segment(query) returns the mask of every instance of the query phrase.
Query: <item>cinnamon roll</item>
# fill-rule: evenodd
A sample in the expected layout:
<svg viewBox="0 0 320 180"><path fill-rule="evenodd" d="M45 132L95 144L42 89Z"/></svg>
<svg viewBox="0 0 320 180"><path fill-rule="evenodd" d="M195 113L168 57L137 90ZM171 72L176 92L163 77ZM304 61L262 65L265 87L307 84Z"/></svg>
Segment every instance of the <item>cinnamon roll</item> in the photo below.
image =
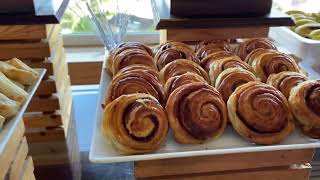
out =
<svg viewBox="0 0 320 180"><path fill-rule="evenodd" d="M252 66L255 72L256 76L260 78L262 82L266 82L268 77L272 74L276 74L281 72L284 71L299 72L300 70L294 59L288 55L278 52L275 52L271 53L266 53L260 56L260 58L255 58L252 63Z"/></svg>
<svg viewBox="0 0 320 180"><path fill-rule="evenodd" d="M199 74L190 73L192 72L187 72L187 73L180 75L169 78L164 87L165 95L166 98L176 89L183 85L192 83L196 82L200 82L207 83L207 82L203 77L198 75Z"/></svg>
<svg viewBox="0 0 320 180"><path fill-rule="evenodd" d="M238 68L231 68L224 70L217 78L215 83L215 87L221 94L224 101L227 102L227 99L228 101L230 95L234 92L236 88L243 84L247 83L251 81L257 81L257 80L254 74L251 72L244 69Z"/></svg>
<svg viewBox="0 0 320 180"><path fill-rule="evenodd" d="M195 52L196 52L203 47L211 44L220 44L227 45L225 46L229 49L227 50L231 50L230 46L228 45L234 40L228 39L224 40L218 39L214 39L216 40L212 40L202 41L197 44L195 48Z"/></svg>
<svg viewBox="0 0 320 180"><path fill-rule="evenodd" d="M201 60L207 57L209 54L221 51L231 51L231 47L228 44L224 43L220 43L218 44L210 44L203 46L196 51L196 56Z"/></svg>
<svg viewBox="0 0 320 180"><path fill-rule="evenodd" d="M179 49L186 51L193 52L193 49L186 44L181 42L167 41L167 42L160 44L154 49L155 54L170 48L174 48Z"/></svg>
<svg viewBox="0 0 320 180"><path fill-rule="evenodd" d="M219 51L217 52L209 54L206 58L205 58L200 61L200 65L208 72L209 72L211 64L212 64L212 62L218 61L218 60L226 58L232 58L241 60L240 57L236 56L234 53L227 51Z"/></svg>
<svg viewBox="0 0 320 180"><path fill-rule="evenodd" d="M296 119L301 124L304 134L310 137L320 139L320 80L309 80L299 84L291 90L290 94L289 99L290 106L293 114Z"/></svg>
<svg viewBox="0 0 320 180"><path fill-rule="evenodd" d="M111 82L110 82L106 97L105 103L108 104L114 100L122 95L126 94L143 93L149 94L156 98L160 103L164 105L165 103L165 99L163 87L159 80L154 76L147 71L139 70L130 70L132 71L122 73L115 76Z"/></svg>
<svg viewBox="0 0 320 180"><path fill-rule="evenodd" d="M118 55L122 52L129 49L138 49L144 51L149 54L149 55L153 57L154 56L153 53L152 49L145 45L141 43L137 42L125 42L127 43L123 43L119 45L118 46L118 47L110 51L110 53L107 59L106 68L107 72L111 75L112 75L112 69L113 61L117 55Z"/></svg>
<svg viewBox="0 0 320 180"><path fill-rule="evenodd" d="M126 67L125 67L120 70L119 71L117 75L119 74L128 73L132 71L142 71L150 74L155 77L159 80L160 80L159 73L159 72L147 66L136 64L138 65L134 65Z"/></svg>
<svg viewBox="0 0 320 180"><path fill-rule="evenodd" d="M276 46L269 40L266 38L257 38L253 39L250 39L240 44L237 49L237 53L240 58L244 60L248 54L254 50L259 48L266 49L272 49L276 50Z"/></svg>
<svg viewBox="0 0 320 180"><path fill-rule="evenodd" d="M166 105L166 109L168 116L170 126L173 130L175 139L178 143L188 144L192 144L203 143L213 138L217 138L223 133L227 123L227 111L226 106L220 94L216 89L209 85L205 83L193 83L184 85L178 88L171 93L169 97Z"/></svg>
<svg viewBox="0 0 320 180"><path fill-rule="evenodd" d="M258 144L266 145L279 143L292 133L295 127L292 114L291 114L288 102L284 95L277 89L269 85L257 82L249 82L238 87L231 95L227 103L229 119L236 132L245 139L253 143Z"/></svg>
<svg viewBox="0 0 320 180"><path fill-rule="evenodd" d="M181 49L177 48L172 47L174 48L169 48L162 51L158 51L158 52L155 56L155 58L154 58L157 65L159 71L167 64L175 60L180 59L187 59L193 61L198 64L200 63L198 58L196 57L194 53L184 49L180 48Z"/></svg>
<svg viewBox="0 0 320 180"><path fill-rule="evenodd" d="M277 52L276 50L269 49L265 49L259 48L254 50L248 54L244 61L250 65L252 65L252 62L256 60L254 59L259 59L263 56L267 54L271 54Z"/></svg>
<svg viewBox="0 0 320 180"><path fill-rule="evenodd" d="M160 78L163 84L165 84L169 78L189 72L191 72L197 74L201 76L208 82L210 82L209 77L206 71L202 69L202 67L196 63L189 60L183 59L178 59L166 65L160 72Z"/></svg>
<svg viewBox="0 0 320 180"><path fill-rule="evenodd" d="M303 74L295 72L292 72L284 71L277 74L273 74L269 76L267 80L267 84L269 84L281 91L286 97L287 98L289 98L290 92L292 88L305 81L308 80L308 77Z"/></svg>
<svg viewBox="0 0 320 180"><path fill-rule="evenodd" d="M136 154L150 152L158 150L166 139L168 128L168 122L166 112L157 100L150 95L136 93L138 94L123 95L107 105L103 112L103 117L101 127L103 135L110 139L117 149L126 154Z"/></svg>
<svg viewBox="0 0 320 180"><path fill-rule="evenodd" d="M112 73L114 77L118 72L120 70L125 67L133 65L138 65L136 64L147 66L155 70L157 70L156 66L153 60L153 57L148 54L144 51L137 49L128 49L124 51L117 55L113 61L112 68Z"/></svg>
<svg viewBox="0 0 320 180"><path fill-rule="evenodd" d="M251 66L250 66L246 63L245 62L240 60L237 58L229 57L231 58L225 58L218 61L214 61L211 65L209 72L209 75L211 82L212 85L216 85L215 84L216 79L221 72L229 68L239 68L247 70L251 72L254 72Z"/></svg>

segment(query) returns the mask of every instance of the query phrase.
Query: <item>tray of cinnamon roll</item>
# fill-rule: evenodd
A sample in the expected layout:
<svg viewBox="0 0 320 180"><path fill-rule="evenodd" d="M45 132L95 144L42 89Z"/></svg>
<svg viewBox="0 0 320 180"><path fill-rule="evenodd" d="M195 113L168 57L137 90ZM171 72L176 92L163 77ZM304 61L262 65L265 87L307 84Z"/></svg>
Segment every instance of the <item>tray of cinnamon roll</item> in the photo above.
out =
<svg viewBox="0 0 320 180"><path fill-rule="evenodd" d="M300 149L320 147L319 139L320 135L320 80L308 77L308 69L301 68L296 60L289 54L278 49L271 40L264 38L238 40L211 40L200 42L194 47L181 42L165 42L152 49L144 44L133 42L123 43L110 52L103 66L97 112L96 123L89 158L92 162L103 163L146 160L249 152Z"/></svg>
<svg viewBox="0 0 320 180"><path fill-rule="evenodd" d="M37 68L33 69L20 60L16 58L11 59L6 61L0 61L0 154L4 149L19 122L22 121L22 117L28 105L39 85L47 69Z"/></svg>

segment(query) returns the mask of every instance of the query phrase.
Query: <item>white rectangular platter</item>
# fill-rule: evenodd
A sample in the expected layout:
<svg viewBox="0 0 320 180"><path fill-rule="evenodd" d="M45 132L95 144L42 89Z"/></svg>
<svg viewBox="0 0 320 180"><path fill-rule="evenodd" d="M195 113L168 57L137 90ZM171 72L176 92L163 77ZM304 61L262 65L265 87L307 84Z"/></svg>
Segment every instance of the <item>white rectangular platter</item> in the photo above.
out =
<svg viewBox="0 0 320 180"><path fill-rule="evenodd" d="M314 148L320 147L320 140L311 139L303 135L297 127L295 132L280 144L274 145L262 146L253 144L241 138L229 125L222 136L215 140L204 144L194 145L184 145L176 143L170 130L169 132L164 146L157 151L152 153L137 155L124 155L119 152L106 137L102 136L100 125L101 125L102 109L101 105L103 102L104 96L111 78L107 74L103 65L100 87L95 126L94 124L93 137L89 157L90 161L96 163L109 163L135 161L149 160L173 158L177 158L195 156L215 155L224 154L240 153L265 151L288 150ZM314 78L320 78L319 74ZM306 69L304 70L308 71L310 70Z"/></svg>
<svg viewBox="0 0 320 180"><path fill-rule="evenodd" d="M19 123L22 119L24 113L28 105L37 89L46 71L46 69L39 68L35 68L39 75L37 82L27 88L26 90L29 94L29 96L26 102L21 106L19 111L16 116L15 116L12 118L5 121L3 126L1 130L0 128L0 154L2 154L6 146L9 141L10 137L12 136L15 129Z"/></svg>

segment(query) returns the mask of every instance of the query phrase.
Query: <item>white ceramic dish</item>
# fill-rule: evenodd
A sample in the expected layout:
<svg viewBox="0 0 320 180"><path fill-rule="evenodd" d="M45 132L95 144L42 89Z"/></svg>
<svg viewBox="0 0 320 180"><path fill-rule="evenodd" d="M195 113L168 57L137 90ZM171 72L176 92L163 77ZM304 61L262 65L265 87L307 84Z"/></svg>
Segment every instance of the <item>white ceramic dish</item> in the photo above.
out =
<svg viewBox="0 0 320 180"><path fill-rule="evenodd" d="M9 141L10 137L12 136L14 131L16 127L22 119L22 117L29 103L37 89L46 71L46 69L35 68L35 69L39 74L39 78L36 83L35 83L27 88L26 90L29 94L29 96L27 100L21 108L16 116L8 120L6 120L2 128L1 130L0 128L0 153L1 155L3 151Z"/></svg>
<svg viewBox="0 0 320 180"><path fill-rule="evenodd" d="M226 154L247 152L268 151L298 149L315 148L320 147L320 141L318 140L311 139L303 135L297 127L296 131L293 134L280 144L277 145L261 146L250 143L242 138L230 127L228 127L222 136L216 140L200 145L182 145L175 142L171 131L169 133L165 145L160 149L153 153L138 155L124 155L118 152L108 139L102 136L100 127L101 121L102 109L101 105L107 88L110 81L110 78L103 67L100 85L100 89L98 102L97 111L93 133L93 137L89 157L90 161L96 163L107 163L122 162L135 161L159 159L174 158L197 156L211 155Z"/></svg>

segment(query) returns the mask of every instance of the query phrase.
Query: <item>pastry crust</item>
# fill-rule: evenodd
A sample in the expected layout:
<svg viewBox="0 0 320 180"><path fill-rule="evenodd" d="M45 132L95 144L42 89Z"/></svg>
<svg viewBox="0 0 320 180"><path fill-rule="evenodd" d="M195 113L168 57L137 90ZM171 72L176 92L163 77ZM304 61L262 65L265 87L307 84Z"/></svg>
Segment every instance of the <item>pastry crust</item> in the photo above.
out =
<svg viewBox="0 0 320 180"><path fill-rule="evenodd" d="M200 82L207 83L207 82L203 77L198 75L199 74L190 73L192 72L187 72L187 73L180 75L169 78L164 87L165 94L166 100L172 92L176 89L182 86L183 85L192 83L196 82Z"/></svg>
<svg viewBox="0 0 320 180"><path fill-rule="evenodd" d="M253 38L255 39L250 39L240 44L237 49L237 53L240 57L242 60L246 59L247 55L254 50L259 48L266 49L272 49L276 50L276 46L269 40L266 38Z"/></svg>
<svg viewBox="0 0 320 180"><path fill-rule="evenodd" d="M310 137L319 139L320 137L320 100L320 80L309 80L304 82L303 82L293 88L290 93L289 100L290 106L293 114L296 120L301 124L303 132Z"/></svg>
<svg viewBox="0 0 320 180"><path fill-rule="evenodd" d="M162 85L156 76L153 76L150 72L138 69L134 70L132 70L124 72L120 74L117 74L110 83L107 93L105 103L108 104L122 95L126 94L143 93L149 94L156 98L162 105L165 105L165 99L163 87Z"/></svg>
<svg viewBox="0 0 320 180"><path fill-rule="evenodd" d="M247 70L251 72L254 72L251 66L250 66L246 63L238 59L239 58L227 57L229 58L225 58L218 61L215 61L211 64L209 72L209 76L211 81L211 83L214 87L216 79L219 75L222 72L227 69L232 68L239 68Z"/></svg>
<svg viewBox="0 0 320 180"><path fill-rule="evenodd" d="M262 82L266 82L268 77L272 74L276 74L281 72L284 71L299 72L300 70L294 59L290 57L290 56L283 53L278 52L274 52L270 53L265 53L258 57L260 58L255 58L252 62L252 66L255 72L256 76L260 78Z"/></svg>
<svg viewBox="0 0 320 180"><path fill-rule="evenodd" d="M150 74L155 77L159 80L160 80L159 73L159 72L147 66L136 64L138 65L134 65L122 68L118 73L118 74L115 76L120 75L124 73L128 73L132 71L136 72L137 71L142 71Z"/></svg>
<svg viewBox="0 0 320 180"><path fill-rule="evenodd" d="M123 95L107 105L103 112L103 117L101 127L104 136L110 139L117 149L126 154L136 154L157 151L165 141L168 129L168 122L166 112L156 99L150 95L136 93L138 94Z"/></svg>
<svg viewBox="0 0 320 180"><path fill-rule="evenodd" d="M215 87L221 94L225 103L229 98L229 96L233 93L236 88L243 84L247 83L251 81L256 81L258 80L253 73L244 69L238 68L230 68L225 70L217 77L217 78L215 82Z"/></svg>
<svg viewBox="0 0 320 180"><path fill-rule="evenodd" d="M292 115L287 100L283 94L275 88L269 85L257 82L249 82L240 86L239 86L229 98L228 102L227 102L229 119L236 132L245 139L253 143L265 145L280 143L282 141L293 132L295 127Z"/></svg>
<svg viewBox="0 0 320 180"><path fill-rule="evenodd" d="M273 74L269 76L267 80L267 84L269 84L281 91L286 97L287 98L289 98L290 92L292 88L305 81L308 80L308 77L303 74L295 72L292 72L284 71L277 74Z"/></svg>
<svg viewBox="0 0 320 180"><path fill-rule="evenodd" d="M29 95L28 93L19 87L10 80L1 72L0 73L0 93L4 94L6 96L11 99L16 101L21 105L26 101Z"/></svg>
<svg viewBox="0 0 320 180"><path fill-rule="evenodd" d="M166 65L160 72L160 78L163 84L165 84L170 77L172 77L180 75L185 73L190 72L197 74L201 76L208 82L210 82L209 77L206 71L199 65L189 60L183 59L178 59Z"/></svg>
<svg viewBox="0 0 320 180"><path fill-rule="evenodd" d="M205 58L210 54L221 51L230 51L231 53L231 47L225 42L221 42L219 43L212 43L205 45L204 45L197 50L196 52L196 56L201 60Z"/></svg>
<svg viewBox="0 0 320 180"><path fill-rule="evenodd" d="M175 139L178 143L187 144L196 144L203 143L218 137L223 133L227 123L227 111L226 106L220 94L216 89L209 85L201 82L192 83L181 86L172 92L169 97L166 105L166 109L168 116L170 126L173 130Z"/></svg>
<svg viewBox="0 0 320 180"><path fill-rule="evenodd" d="M12 100L5 96L4 94L0 93L0 116L4 117L6 119L10 118L14 116L18 113L19 107L20 107L18 102Z"/></svg>
<svg viewBox="0 0 320 180"><path fill-rule="evenodd" d="M241 60L240 57L239 57L233 53L228 51L219 51L217 52L209 54L206 58L205 58L200 61L200 65L208 72L209 72L211 64L216 61L221 60L219 59L232 58L236 59Z"/></svg>
<svg viewBox="0 0 320 180"><path fill-rule="evenodd" d="M173 48L180 49L184 51L194 52L193 51L193 49L191 47L184 43L180 42L171 41L167 41L167 42L160 44L154 49L155 54L160 53L160 52L165 50L169 48Z"/></svg>
<svg viewBox="0 0 320 180"><path fill-rule="evenodd" d="M189 51L190 50L184 50L186 49L171 47L173 48L169 48L162 51L160 51L156 54L154 59L159 71L166 65L171 62L178 59L185 59L190 60L198 64L200 63L199 59L196 57L194 53Z"/></svg>
<svg viewBox="0 0 320 180"><path fill-rule="evenodd" d="M211 44L218 44L226 47L228 51L230 50L231 52L231 47L228 45L234 40L230 39L224 39L226 40L220 39L216 39L214 40L210 40L202 41L197 44L195 48L195 52L196 52L203 47Z"/></svg>

